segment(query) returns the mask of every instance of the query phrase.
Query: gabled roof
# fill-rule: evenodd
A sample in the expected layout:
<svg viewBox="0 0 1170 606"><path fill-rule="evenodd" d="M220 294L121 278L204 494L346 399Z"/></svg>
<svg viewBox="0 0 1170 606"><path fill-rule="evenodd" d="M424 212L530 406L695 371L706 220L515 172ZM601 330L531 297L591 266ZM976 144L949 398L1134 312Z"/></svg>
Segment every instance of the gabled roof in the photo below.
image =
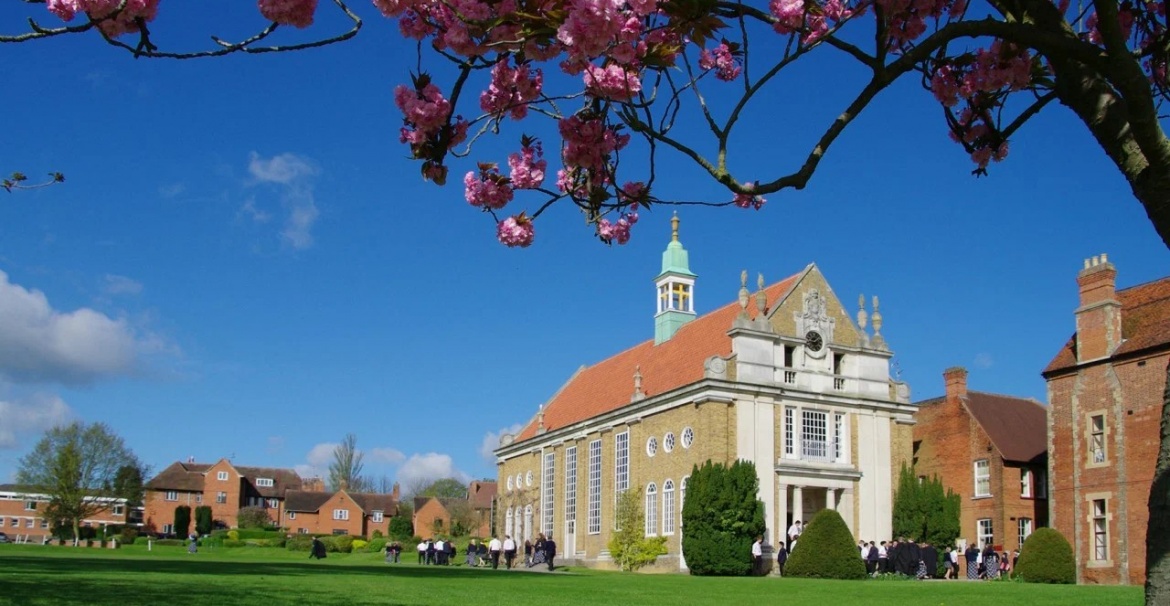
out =
<svg viewBox="0 0 1170 606"><path fill-rule="evenodd" d="M961 401L968 412L984 430L1005 461L1028 463L1047 453L1047 409L1035 400L985 392L969 391ZM919 402L917 407L945 404L946 396Z"/></svg>
<svg viewBox="0 0 1170 606"><path fill-rule="evenodd" d="M292 469L237 466L233 466L256 490L262 497L282 497L287 490L300 490L302 486L302 481L299 475ZM265 478L274 480L272 487L257 486L256 478Z"/></svg>
<svg viewBox="0 0 1170 606"><path fill-rule="evenodd" d="M497 495L498 487L497 482L493 481L481 481L471 481L468 498L474 509L491 509L493 499Z"/></svg>
<svg viewBox="0 0 1170 606"><path fill-rule="evenodd" d="M741 308L737 302L732 302L684 324L669 340L656 346L652 338L596 364L579 370L544 407L543 425L546 430L559 429L629 405L634 391L634 374L638 369L643 377L642 390L648 396L661 394L700 380L704 377L704 361L711 356L727 356L731 354L731 339L727 334ZM769 309L775 309L808 270L807 269L765 288ZM516 442L535 437L538 423L535 417L518 435ZM749 317L757 313L754 298L748 306Z"/></svg>
<svg viewBox="0 0 1170 606"><path fill-rule="evenodd" d="M397 515L397 500L390 494L366 493L348 493L354 502L358 504L367 514L377 511L382 511L384 515L389 516Z"/></svg>
<svg viewBox="0 0 1170 606"><path fill-rule="evenodd" d="M1121 304L1122 326L1122 343L1110 357L1119 357L1130 353L1152 348L1170 346L1170 276L1153 281L1117 291L1117 299ZM1076 337L1075 332L1041 374L1047 375L1077 366Z"/></svg>
<svg viewBox="0 0 1170 606"><path fill-rule="evenodd" d="M144 488L151 490L172 490L190 492L202 492L204 488L204 474L213 465L209 464L175 462L166 468L152 479L145 483Z"/></svg>
<svg viewBox="0 0 1170 606"><path fill-rule="evenodd" d="M285 493L285 510L296 512L314 512L319 511L320 507L332 497L334 493L309 491L291 490Z"/></svg>

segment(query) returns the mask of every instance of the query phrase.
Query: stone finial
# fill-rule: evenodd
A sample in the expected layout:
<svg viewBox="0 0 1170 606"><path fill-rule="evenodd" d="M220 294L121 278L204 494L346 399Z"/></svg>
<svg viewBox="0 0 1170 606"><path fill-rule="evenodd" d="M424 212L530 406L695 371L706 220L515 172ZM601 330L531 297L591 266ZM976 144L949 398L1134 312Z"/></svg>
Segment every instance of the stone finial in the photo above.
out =
<svg viewBox="0 0 1170 606"><path fill-rule="evenodd" d="M750 295L746 285L747 285L748 274L745 268L741 273L741 286L738 299L741 308L740 317L746 319L748 316L746 310Z"/></svg>
<svg viewBox="0 0 1170 606"><path fill-rule="evenodd" d="M634 382L634 393L630 401L637 401L645 398L645 394L642 389L642 385L643 377L640 371L640 365L637 365L633 376Z"/></svg>
<svg viewBox="0 0 1170 606"><path fill-rule="evenodd" d="M865 308L865 295L860 293L858 302L859 308L857 315L857 323L861 330L862 347L869 346L869 336L866 329L868 322L868 314Z"/></svg>
<svg viewBox="0 0 1170 606"><path fill-rule="evenodd" d="M539 407L538 416L538 421L537 434L543 434L546 430L544 423L544 417L543 404Z"/></svg>
<svg viewBox="0 0 1170 606"><path fill-rule="evenodd" d="M882 316L879 310L879 298L875 295L872 300L873 306L873 311L871 315L874 330L873 339L874 345L879 348L884 348L884 340L880 333L883 321Z"/></svg>
<svg viewBox="0 0 1170 606"><path fill-rule="evenodd" d="M677 212L675 212L671 219L672 231L672 241L676 242L679 241L679 225L680 221L678 217Z"/></svg>
<svg viewBox="0 0 1170 606"><path fill-rule="evenodd" d="M767 298L764 289L764 279L762 273L759 273L757 283L759 288L756 294L756 301L758 312L757 320L758 319L762 320L765 314L767 307Z"/></svg>

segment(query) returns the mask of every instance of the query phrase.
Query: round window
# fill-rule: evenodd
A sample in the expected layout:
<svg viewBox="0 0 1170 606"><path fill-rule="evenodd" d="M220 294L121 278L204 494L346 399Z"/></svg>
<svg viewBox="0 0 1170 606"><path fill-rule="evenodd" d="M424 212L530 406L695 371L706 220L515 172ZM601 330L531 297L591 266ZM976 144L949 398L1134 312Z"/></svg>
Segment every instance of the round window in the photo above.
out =
<svg viewBox="0 0 1170 606"><path fill-rule="evenodd" d="M646 446L646 451L648 456L652 457L656 455L658 447L658 443L656 437L651 436L648 440Z"/></svg>
<svg viewBox="0 0 1170 606"><path fill-rule="evenodd" d="M669 453L673 451L675 444L675 436L673 432L669 432L664 436L663 445L665 452Z"/></svg>
<svg viewBox="0 0 1170 606"><path fill-rule="evenodd" d="M533 476L532 471L529 470L526 474L525 479L525 484L528 488L532 486Z"/></svg>
<svg viewBox="0 0 1170 606"><path fill-rule="evenodd" d="M518 473L515 477L515 485L517 489L520 489L523 485L523 478L522 474Z"/></svg>
<svg viewBox="0 0 1170 606"><path fill-rule="evenodd" d="M687 427L683 430L682 437L682 446L689 449L693 442L694 438L694 433L691 427Z"/></svg>
<svg viewBox="0 0 1170 606"><path fill-rule="evenodd" d="M509 475L506 482L506 487L508 491L514 490L513 489L513 478Z"/></svg>

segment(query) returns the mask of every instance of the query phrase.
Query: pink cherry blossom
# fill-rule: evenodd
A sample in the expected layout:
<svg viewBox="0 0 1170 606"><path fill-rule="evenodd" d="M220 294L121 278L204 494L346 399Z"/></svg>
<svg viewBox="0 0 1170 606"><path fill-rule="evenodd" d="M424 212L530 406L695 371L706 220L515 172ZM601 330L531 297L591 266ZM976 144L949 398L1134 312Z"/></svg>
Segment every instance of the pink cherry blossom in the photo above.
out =
<svg viewBox="0 0 1170 606"><path fill-rule="evenodd" d="M584 118L574 115L559 121L559 131L564 142L562 158L567 167L580 167L587 170L599 171L605 167L610 154L625 147L630 139L629 135L620 134L615 127L608 126L599 118Z"/></svg>
<svg viewBox="0 0 1170 606"><path fill-rule="evenodd" d="M531 245L534 239L534 228L532 220L522 213L517 216L509 217L499 222L497 226L497 237L499 241L509 247L527 247Z"/></svg>
<svg viewBox="0 0 1170 606"><path fill-rule="evenodd" d="M635 209L621 213L622 214L617 221L612 222L605 218L600 219L597 224L597 231L599 238L608 243L615 242L620 245L626 244L630 238L630 229L638 220L638 214Z"/></svg>
<svg viewBox="0 0 1170 606"><path fill-rule="evenodd" d="M491 81L488 88L480 95L480 106L484 111L494 115L510 114L513 119L520 120L527 116L529 102L536 100L540 95L543 83L543 75L540 69L530 71L529 64L524 64L511 69L508 65L508 61L506 57L499 61L491 71Z"/></svg>
<svg viewBox="0 0 1170 606"><path fill-rule="evenodd" d="M737 207L744 208L754 208L759 211L766 202L765 197L749 193L741 193L734 196L733 202ZM744 183L744 189L750 191L755 188L755 183Z"/></svg>
<svg viewBox="0 0 1170 606"><path fill-rule="evenodd" d="M547 168L547 161L542 159L543 151L540 142L535 142L531 145L524 145L518 153L509 154L508 163L511 171L510 176L512 187L516 189L532 189L540 187L545 177Z"/></svg>
<svg viewBox="0 0 1170 606"><path fill-rule="evenodd" d="M635 70L612 63L602 68L589 63L584 72L584 81L587 93L597 97L618 101L629 101L641 91L641 83L640 74Z"/></svg>
<svg viewBox="0 0 1170 606"><path fill-rule="evenodd" d="M711 50L703 49L700 54L699 67L705 70L716 69L716 78L723 81L734 81L741 72L742 68L726 43L723 43Z"/></svg>
<svg viewBox="0 0 1170 606"><path fill-rule="evenodd" d="M464 178L466 200L473 206L496 210L500 209L513 199L513 190L507 178L501 176L496 165L481 165L479 174L473 171L467 173Z"/></svg>
<svg viewBox="0 0 1170 606"><path fill-rule="evenodd" d="M300 28L305 28L311 25L317 5L317 0L258 0L259 10L266 19L282 25L290 25Z"/></svg>
<svg viewBox="0 0 1170 606"><path fill-rule="evenodd" d="M79 13L86 13L92 21L97 22L97 27L106 35L112 38L129 33L137 33L140 29L138 21L150 22L156 17L159 0L126 0L124 7L121 0L48 0L46 4L49 11L65 21L70 21Z"/></svg>

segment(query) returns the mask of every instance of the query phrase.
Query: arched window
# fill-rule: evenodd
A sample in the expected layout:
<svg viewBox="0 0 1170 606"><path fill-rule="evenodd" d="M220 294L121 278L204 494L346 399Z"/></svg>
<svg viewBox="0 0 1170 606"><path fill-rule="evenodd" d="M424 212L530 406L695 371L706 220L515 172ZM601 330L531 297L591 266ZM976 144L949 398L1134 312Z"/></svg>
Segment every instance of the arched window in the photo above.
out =
<svg viewBox="0 0 1170 606"><path fill-rule="evenodd" d="M680 485L679 498L679 511L680 527L682 527L685 533L685 528L681 523L681 519L682 511L685 505L686 492L689 479L689 476L682 478Z"/></svg>
<svg viewBox="0 0 1170 606"><path fill-rule="evenodd" d="M505 536L514 536L513 515L513 510L510 506L506 511L505 518Z"/></svg>
<svg viewBox="0 0 1170 606"><path fill-rule="evenodd" d="M531 504L525 506L524 513L523 540L531 540L532 536L533 516L533 509Z"/></svg>
<svg viewBox="0 0 1170 606"><path fill-rule="evenodd" d="M675 506L675 487L673 481L669 479L664 482L663 489L663 535L673 535L675 531L675 517L676 513Z"/></svg>
<svg viewBox="0 0 1170 606"><path fill-rule="evenodd" d="M655 483L650 483L646 489L645 518L645 534L648 536L655 536L658 534L657 523L657 488Z"/></svg>
<svg viewBox="0 0 1170 606"><path fill-rule="evenodd" d="M522 516L522 510L520 507L516 507L513 513L513 520L512 529L513 531L511 535L517 542L522 542L523 523Z"/></svg>

